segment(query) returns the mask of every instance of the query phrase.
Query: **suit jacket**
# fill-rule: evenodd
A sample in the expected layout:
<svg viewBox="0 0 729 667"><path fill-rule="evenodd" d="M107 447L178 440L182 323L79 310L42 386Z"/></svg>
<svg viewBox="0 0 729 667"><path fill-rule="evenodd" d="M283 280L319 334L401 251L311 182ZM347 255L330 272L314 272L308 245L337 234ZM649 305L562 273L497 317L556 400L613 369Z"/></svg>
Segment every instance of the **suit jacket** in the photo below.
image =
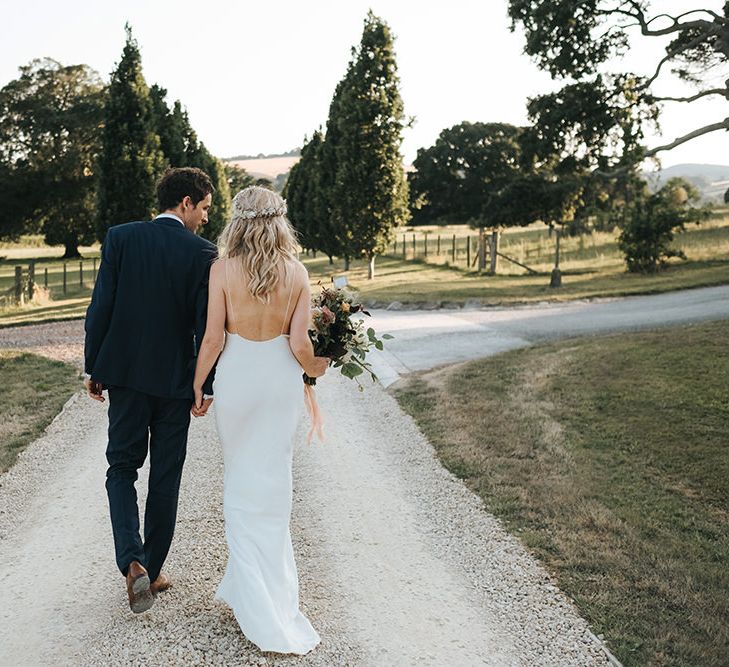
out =
<svg viewBox="0 0 729 667"><path fill-rule="evenodd" d="M149 222L134 222L111 227L103 244L100 268L85 322L85 371L103 385L124 387L163 398L193 398L192 382L198 347L202 341L206 325L209 270L217 254L215 245L193 234L174 218L161 217ZM204 386L204 392L212 394L213 369Z"/></svg>

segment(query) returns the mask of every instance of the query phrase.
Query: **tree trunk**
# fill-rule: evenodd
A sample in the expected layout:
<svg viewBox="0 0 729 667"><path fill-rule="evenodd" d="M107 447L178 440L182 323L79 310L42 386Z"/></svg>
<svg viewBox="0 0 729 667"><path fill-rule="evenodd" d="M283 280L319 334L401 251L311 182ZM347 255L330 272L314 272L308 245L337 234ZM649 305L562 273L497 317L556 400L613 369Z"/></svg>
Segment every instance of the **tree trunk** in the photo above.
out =
<svg viewBox="0 0 729 667"><path fill-rule="evenodd" d="M478 270L479 274L485 270L486 262L486 234L484 228L479 228L478 247Z"/></svg>
<svg viewBox="0 0 729 667"><path fill-rule="evenodd" d="M375 254L368 256L368 279L372 280L375 276Z"/></svg>
<svg viewBox="0 0 729 667"><path fill-rule="evenodd" d="M331 265L335 264L334 263L333 257L332 255L328 255L329 263Z"/></svg>
<svg viewBox="0 0 729 667"><path fill-rule="evenodd" d="M555 288L561 287L561 272L559 267L560 259L560 242L562 234L561 230L556 229L556 244L555 265L551 274L550 287Z"/></svg>
<svg viewBox="0 0 729 667"><path fill-rule="evenodd" d="M350 258L347 256L345 256L344 259L344 269L345 271L349 271L350 267Z"/></svg>
<svg viewBox="0 0 729 667"><path fill-rule="evenodd" d="M80 254L78 250L78 241L66 241L64 245L65 245L65 251L62 257L64 259L68 259L79 258Z"/></svg>
<svg viewBox="0 0 729 667"><path fill-rule="evenodd" d="M489 271L490 275L495 275L497 270L497 256L498 248L499 234L498 230L493 230L491 235L490 252L490 267Z"/></svg>

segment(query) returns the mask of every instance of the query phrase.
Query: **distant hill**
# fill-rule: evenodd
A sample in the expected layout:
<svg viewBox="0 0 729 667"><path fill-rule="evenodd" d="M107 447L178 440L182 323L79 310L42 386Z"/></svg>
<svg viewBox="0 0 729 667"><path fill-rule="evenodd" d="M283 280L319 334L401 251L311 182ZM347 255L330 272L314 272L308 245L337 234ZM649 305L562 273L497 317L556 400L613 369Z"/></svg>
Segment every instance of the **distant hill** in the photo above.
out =
<svg viewBox="0 0 729 667"><path fill-rule="evenodd" d="M293 165L299 161L300 155L294 156L285 156L243 159L229 159L224 162L232 164L242 168L251 175L256 178L264 178L274 182L278 180L282 186L286 176Z"/></svg>
<svg viewBox="0 0 729 667"><path fill-rule="evenodd" d="M223 158L223 162L230 162L247 160L275 158L300 156L301 148L295 148L288 152L275 154L264 154L260 153L257 155L240 155L227 158Z"/></svg>
<svg viewBox="0 0 729 667"><path fill-rule="evenodd" d="M658 189L668 180L675 177L682 177L692 183L700 190L703 200L707 202L723 202L724 193L729 187L729 165L695 164L680 164L654 172L644 172L644 176L653 188Z"/></svg>

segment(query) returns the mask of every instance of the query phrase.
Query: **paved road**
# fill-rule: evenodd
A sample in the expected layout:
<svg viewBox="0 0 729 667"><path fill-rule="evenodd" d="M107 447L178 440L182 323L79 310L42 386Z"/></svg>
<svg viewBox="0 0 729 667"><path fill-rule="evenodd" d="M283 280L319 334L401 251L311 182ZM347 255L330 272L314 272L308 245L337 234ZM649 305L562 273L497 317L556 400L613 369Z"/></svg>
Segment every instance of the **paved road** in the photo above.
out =
<svg viewBox="0 0 729 667"><path fill-rule="evenodd" d="M729 318L729 285L655 295L480 310L426 311L373 311L371 323L379 333L391 333L396 337L387 343L385 353L379 355L374 364L382 383L387 386L406 373L487 356L549 340L585 335L669 326Z"/></svg>

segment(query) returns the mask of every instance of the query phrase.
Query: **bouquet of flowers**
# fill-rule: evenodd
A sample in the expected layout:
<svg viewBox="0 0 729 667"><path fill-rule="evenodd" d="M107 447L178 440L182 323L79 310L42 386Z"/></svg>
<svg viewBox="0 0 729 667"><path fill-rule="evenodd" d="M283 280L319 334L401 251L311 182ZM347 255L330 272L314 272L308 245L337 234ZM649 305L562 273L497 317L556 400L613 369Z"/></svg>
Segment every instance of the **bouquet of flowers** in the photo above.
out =
<svg viewBox="0 0 729 667"><path fill-rule="evenodd" d="M365 360L367 353L373 348L380 350L384 348L382 340L377 337L373 327L366 328L363 319L352 317L358 313L370 316L360 303L355 303L352 295L339 288L322 288L321 295L312 299L313 312L312 319L314 328L308 331L316 355L330 357L334 368L339 368L343 376L357 380L360 391L364 389L357 377L368 372L374 382L377 378L370 365ZM304 374L304 382L308 385L315 385L317 380ZM392 335L384 334L381 339L391 339Z"/></svg>

